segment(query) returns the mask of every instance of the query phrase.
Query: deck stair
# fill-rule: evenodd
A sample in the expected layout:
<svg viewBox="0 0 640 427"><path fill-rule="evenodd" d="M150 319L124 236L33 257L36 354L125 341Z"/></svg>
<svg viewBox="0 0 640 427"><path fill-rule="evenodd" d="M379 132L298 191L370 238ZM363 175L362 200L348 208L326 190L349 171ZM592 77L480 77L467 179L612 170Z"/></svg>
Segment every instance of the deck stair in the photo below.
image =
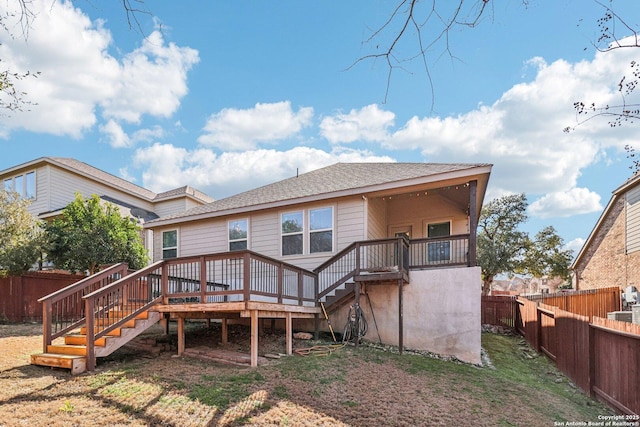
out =
<svg viewBox="0 0 640 427"><path fill-rule="evenodd" d="M345 304L347 302L352 300L355 294L355 282L348 282L343 284L343 287L338 288L330 294L325 297L324 305L328 311L333 311Z"/></svg>
<svg viewBox="0 0 640 427"><path fill-rule="evenodd" d="M53 343L47 346L46 352L31 355L31 364L36 365L68 369L75 375L85 372L87 365L87 344L86 327L82 326L78 329L65 334L61 343ZM94 340L95 357L104 357L109 355L119 348L126 344L160 320L161 314L151 309L133 316L121 326ZM109 315L113 319L124 319L129 315L127 309L111 309ZM96 332L100 326L96 325Z"/></svg>

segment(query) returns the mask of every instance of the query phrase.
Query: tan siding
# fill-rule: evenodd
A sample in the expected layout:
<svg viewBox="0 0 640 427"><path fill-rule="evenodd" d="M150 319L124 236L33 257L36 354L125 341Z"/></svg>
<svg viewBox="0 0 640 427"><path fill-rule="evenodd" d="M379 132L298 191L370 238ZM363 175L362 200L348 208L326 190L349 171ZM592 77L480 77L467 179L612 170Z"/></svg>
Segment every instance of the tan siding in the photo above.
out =
<svg viewBox="0 0 640 427"><path fill-rule="evenodd" d="M183 225L179 229L179 240L180 256L186 256L198 255L228 251L228 239L226 233L226 221L219 221L209 222L201 222Z"/></svg>
<svg viewBox="0 0 640 427"><path fill-rule="evenodd" d="M368 204L368 222L367 239L378 239L387 237L386 222L386 204L382 198L373 198L368 200L367 204Z"/></svg>
<svg viewBox="0 0 640 427"><path fill-rule="evenodd" d="M185 211L185 199L175 199L173 200L165 201L156 203L155 206L154 211L158 216L162 217L179 213Z"/></svg>
<svg viewBox="0 0 640 427"><path fill-rule="evenodd" d="M631 253L640 250L640 187L636 187L628 191L625 197L626 197L626 245L627 253Z"/></svg>
<svg viewBox="0 0 640 427"><path fill-rule="evenodd" d="M249 241L250 249L254 251L271 257L278 258L280 254L280 225L279 214L276 210L263 213L252 215L249 220L250 224Z"/></svg>
<svg viewBox="0 0 640 427"><path fill-rule="evenodd" d="M355 198L343 200L337 203L335 222L336 224L334 240L336 245L335 252L339 251L355 241L366 240L364 227L365 221L365 214L364 210L365 204L361 198Z"/></svg>
<svg viewBox="0 0 640 427"><path fill-rule="evenodd" d="M76 192L80 192L84 198L89 197L93 194L101 196L106 195L113 198L138 207L149 210L153 210L153 205L149 202L132 196L126 193L61 169L50 166L49 172L50 180L50 210L55 210L64 208L67 204L74 200Z"/></svg>

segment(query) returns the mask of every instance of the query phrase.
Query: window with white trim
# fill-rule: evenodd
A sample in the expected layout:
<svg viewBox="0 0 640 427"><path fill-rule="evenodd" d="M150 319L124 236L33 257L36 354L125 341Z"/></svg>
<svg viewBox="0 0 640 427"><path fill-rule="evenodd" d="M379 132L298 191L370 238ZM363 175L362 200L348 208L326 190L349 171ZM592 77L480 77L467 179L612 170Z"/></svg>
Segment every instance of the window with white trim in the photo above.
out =
<svg viewBox="0 0 640 427"><path fill-rule="evenodd" d="M178 241L177 230L172 230L168 231L162 231L162 259L175 258L178 256Z"/></svg>
<svg viewBox="0 0 640 427"><path fill-rule="evenodd" d="M241 219L239 220L228 221L228 231L229 251L244 250L248 249L248 219Z"/></svg>
<svg viewBox="0 0 640 427"><path fill-rule="evenodd" d="M35 170L27 173L18 175L4 180L4 190L6 191L15 192L19 194L22 199L34 199L36 196L36 179Z"/></svg>
<svg viewBox="0 0 640 427"><path fill-rule="evenodd" d="M282 252L282 256L301 254L303 253L304 227L304 218L303 211L297 211L295 212L283 213L281 217Z"/></svg>
<svg viewBox="0 0 640 427"><path fill-rule="evenodd" d="M309 243L310 253L331 252L333 248L333 207L323 207L325 208L311 209L309 211Z"/></svg>
<svg viewBox="0 0 640 427"><path fill-rule="evenodd" d="M329 252L333 252L333 230L334 226L333 211L333 207L323 207L299 211L283 213L281 217L282 255L297 255Z"/></svg>

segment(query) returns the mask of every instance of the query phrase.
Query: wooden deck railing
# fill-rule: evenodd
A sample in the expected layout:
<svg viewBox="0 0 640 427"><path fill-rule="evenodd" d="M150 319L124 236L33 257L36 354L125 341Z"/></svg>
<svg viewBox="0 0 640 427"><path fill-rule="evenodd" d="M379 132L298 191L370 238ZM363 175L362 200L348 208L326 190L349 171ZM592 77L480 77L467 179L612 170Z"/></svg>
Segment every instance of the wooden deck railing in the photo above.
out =
<svg viewBox="0 0 640 427"><path fill-rule="evenodd" d="M410 240L409 261L409 268L414 269L440 267L461 266L469 266L469 234L463 235L455 235L443 237L415 239Z"/></svg>
<svg viewBox="0 0 640 427"><path fill-rule="evenodd" d="M96 274L79 281L38 300L43 306L43 352L47 352L47 348L53 340L82 325L85 321L85 305L82 299L83 296L108 285L128 274L128 265L121 263L110 267Z"/></svg>

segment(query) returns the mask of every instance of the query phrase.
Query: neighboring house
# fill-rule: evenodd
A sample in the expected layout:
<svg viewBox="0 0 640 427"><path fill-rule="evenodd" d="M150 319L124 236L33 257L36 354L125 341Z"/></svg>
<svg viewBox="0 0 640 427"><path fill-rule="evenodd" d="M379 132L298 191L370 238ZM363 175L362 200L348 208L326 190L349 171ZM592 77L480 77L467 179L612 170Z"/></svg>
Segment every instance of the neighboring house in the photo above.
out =
<svg viewBox="0 0 640 427"><path fill-rule="evenodd" d="M541 278L517 276L509 279L497 280L493 280L491 287L491 295L515 295L548 294L556 293L564 283L564 279L557 277L550 278L546 277Z"/></svg>
<svg viewBox="0 0 640 427"><path fill-rule="evenodd" d="M574 271L574 289L580 290L618 286L624 291L629 285L640 289L640 211L640 175L637 174L613 191L612 197L570 268Z"/></svg>
<svg viewBox="0 0 640 427"><path fill-rule="evenodd" d="M140 223L163 216L176 214L213 201L211 197L188 186L182 187L158 194L82 162L71 158L43 157L0 171L0 179L5 190L15 191L31 202L27 209L32 214L39 219L46 220L58 216L66 206L75 199L75 195L78 191L84 198L95 194L105 201L116 204L123 216L131 216L137 218Z"/></svg>
<svg viewBox="0 0 640 427"><path fill-rule="evenodd" d="M218 279L222 266L215 272L205 272L195 265L207 265L204 255L246 250L315 272L318 276L316 293L326 302L343 288L347 290L346 303L333 305L329 310L332 323L341 332L346 320L350 302L360 302L369 323L368 339L408 348L455 356L462 360L474 363L480 363L480 307L481 285L480 270L475 261L477 225L491 169L488 164L366 163L340 163L144 223L145 228L154 232L153 257L155 261L177 257L192 257L194 265L192 275L209 286L235 286ZM245 291L244 299L270 301L252 289ZM181 286L195 279L177 279L177 273L169 273L169 280ZM244 298L227 289L224 301ZM250 265L245 265L245 276L249 273ZM406 247L405 257L398 255ZM217 279L205 279L203 273ZM376 267L365 270L364 264Z"/></svg>

